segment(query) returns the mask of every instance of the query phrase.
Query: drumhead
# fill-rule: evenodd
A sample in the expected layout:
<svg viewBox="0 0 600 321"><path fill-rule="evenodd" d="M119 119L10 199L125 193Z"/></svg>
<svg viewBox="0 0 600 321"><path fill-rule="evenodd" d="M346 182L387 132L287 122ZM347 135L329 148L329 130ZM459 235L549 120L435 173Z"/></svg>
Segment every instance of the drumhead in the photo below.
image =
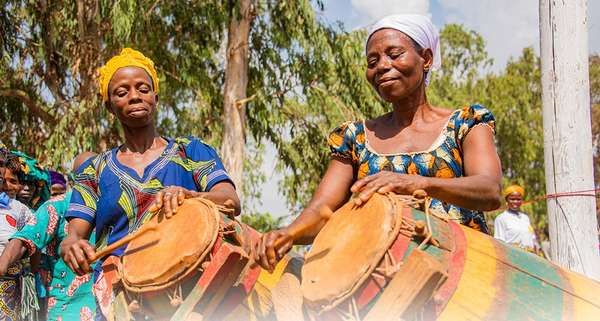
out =
<svg viewBox="0 0 600 321"><path fill-rule="evenodd" d="M349 202L335 212L314 240L312 247L305 257L305 263L302 269L301 289L306 303L317 312L323 312L331 309L354 293L369 276L383 257L398 235L401 223L398 219L395 201L386 195L374 194L368 202L359 207L355 206L353 201Z"/></svg>
<svg viewBox="0 0 600 321"><path fill-rule="evenodd" d="M157 230L149 231L129 243L122 258L122 269L123 282L129 290L139 292L149 291L168 286L194 270L211 250L218 236L220 214L214 203L205 199L186 199L172 218L165 219L163 215L155 215L147 224L158 221Z"/></svg>

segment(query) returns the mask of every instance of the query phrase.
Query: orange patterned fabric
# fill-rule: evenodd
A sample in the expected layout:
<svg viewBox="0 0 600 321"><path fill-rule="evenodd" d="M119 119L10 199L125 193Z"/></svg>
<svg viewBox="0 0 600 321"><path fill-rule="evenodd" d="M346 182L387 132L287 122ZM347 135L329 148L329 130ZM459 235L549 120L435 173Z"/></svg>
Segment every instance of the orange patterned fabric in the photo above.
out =
<svg viewBox="0 0 600 321"><path fill-rule="evenodd" d="M487 125L494 131L495 121L493 113L478 104L460 109L453 112L436 145L429 150L413 153L379 154L371 149L365 135L364 121L352 121L344 123L332 131L329 136L328 143L333 157L337 157L352 160L358 179L386 170L396 172L430 177L447 178L460 177L464 176L463 159L463 141L471 129L479 125ZM483 213L460 208L434 199L431 204L431 208L447 213L451 218L460 219L463 224L488 233Z"/></svg>

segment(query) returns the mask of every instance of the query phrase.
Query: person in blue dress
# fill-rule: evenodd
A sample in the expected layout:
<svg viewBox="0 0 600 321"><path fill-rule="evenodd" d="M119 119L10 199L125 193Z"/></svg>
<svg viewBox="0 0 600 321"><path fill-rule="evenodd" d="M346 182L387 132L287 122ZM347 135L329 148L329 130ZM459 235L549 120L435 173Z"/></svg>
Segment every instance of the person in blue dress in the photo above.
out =
<svg viewBox="0 0 600 321"><path fill-rule="evenodd" d="M159 85L158 77L152 61L141 53L126 47L120 54L110 59L100 70L99 86L104 105L121 124L124 134L124 143L93 158L83 164L75 175L75 184L66 218L70 221L68 235L61 245L61 252L64 262L80 276L91 270L88 260L94 256L96 251L121 239L136 230L161 208L167 219L175 214L179 205L187 198L203 197L233 209L236 216L240 211L240 202L233 184L215 150L198 138L192 137L169 138L161 136L155 123L157 109ZM112 296L112 285L103 276L101 259L94 270L94 291L102 314L107 315ZM88 237L93 227L96 227L96 247L89 244ZM113 251L111 255L122 256L125 246Z"/></svg>

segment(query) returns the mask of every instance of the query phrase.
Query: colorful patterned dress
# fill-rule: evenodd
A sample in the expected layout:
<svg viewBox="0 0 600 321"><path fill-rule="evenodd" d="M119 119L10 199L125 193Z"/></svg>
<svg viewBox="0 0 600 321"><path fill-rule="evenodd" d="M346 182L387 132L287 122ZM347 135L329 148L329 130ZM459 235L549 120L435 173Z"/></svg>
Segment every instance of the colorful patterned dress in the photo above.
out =
<svg viewBox="0 0 600 321"><path fill-rule="evenodd" d="M31 256L37 251L45 250L50 275L50 279L45 281L49 284L48 291L48 320L52 321L69 320L79 320L84 321L93 320L96 308L95 299L92 294L92 275L78 276L73 273L60 256L60 244L67 234L68 223L64 218L69 205L71 193L53 198L41 206L23 229L10 237L22 240L27 248L27 255Z"/></svg>
<svg viewBox="0 0 600 321"><path fill-rule="evenodd" d="M23 269L23 265L20 261L9 267L7 274L0 282L0 320L5 321L19 320L21 292L21 274ZM12 234L24 228L25 224L34 216L28 207L15 199L11 199L7 206L0 206L0 253L2 253Z"/></svg>
<svg viewBox="0 0 600 321"><path fill-rule="evenodd" d="M449 178L464 176L463 159L463 143L466 136L473 127L480 125L487 125L494 131L494 117L490 111L479 105L475 105L454 111L451 115L445 127L438 138L429 150L420 152L387 154L380 154L374 151L370 146L365 134L365 121L346 122L331 132L328 141L332 156L351 160L354 166L355 174L358 179L386 170L399 173L414 174L428 177ZM448 214L452 219L460 219L461 223L488 234L488 230L483 213L462 208L434 199L429 207Z"/></svg>
<svg viewBox="0 0 600 321"><path fill-rule="evenodd" d="M153 202L157 192L169 186L179 186L190 190L203 192L208 191L217 183L225 181L231 182L215 150L197 138L186 137L174 139L167 138L168 144L164 151L156 160L146 167L141 178L133 169L121 164L117 158L118 148L105 152L81 165L75 178L75 184L70 206L67 214L67 218L81 218L93 224L97 232L96 249L101 248L114 242L137 230L141 225L151 217L148 209ZM109 284L101 274L101 263L96 265L94 290L100 310L106 315L113 297ZM111 253L117 256L123 255L124 246Z"/></svg>

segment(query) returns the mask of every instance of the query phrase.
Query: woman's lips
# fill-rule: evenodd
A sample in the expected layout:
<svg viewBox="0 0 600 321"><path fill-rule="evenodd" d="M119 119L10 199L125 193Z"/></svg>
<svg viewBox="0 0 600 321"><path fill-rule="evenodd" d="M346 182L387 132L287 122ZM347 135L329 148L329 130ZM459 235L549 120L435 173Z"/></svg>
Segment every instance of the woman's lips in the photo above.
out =
<svg viewBox="0 0 600 321"><path fill-rule="evenodd" d="M395 81L398 79L394 78L387 78L385 79L381 79L377 82L379 87L384 87L390 85Z"/></svg>
<svg viewBox="0 0 600 321"><path fill-rule="evenodd" d="M145 108L135 108L130 110L129 110L127 114L131 116L136 117L144 116L148 114L148 110Z"/></svg>

